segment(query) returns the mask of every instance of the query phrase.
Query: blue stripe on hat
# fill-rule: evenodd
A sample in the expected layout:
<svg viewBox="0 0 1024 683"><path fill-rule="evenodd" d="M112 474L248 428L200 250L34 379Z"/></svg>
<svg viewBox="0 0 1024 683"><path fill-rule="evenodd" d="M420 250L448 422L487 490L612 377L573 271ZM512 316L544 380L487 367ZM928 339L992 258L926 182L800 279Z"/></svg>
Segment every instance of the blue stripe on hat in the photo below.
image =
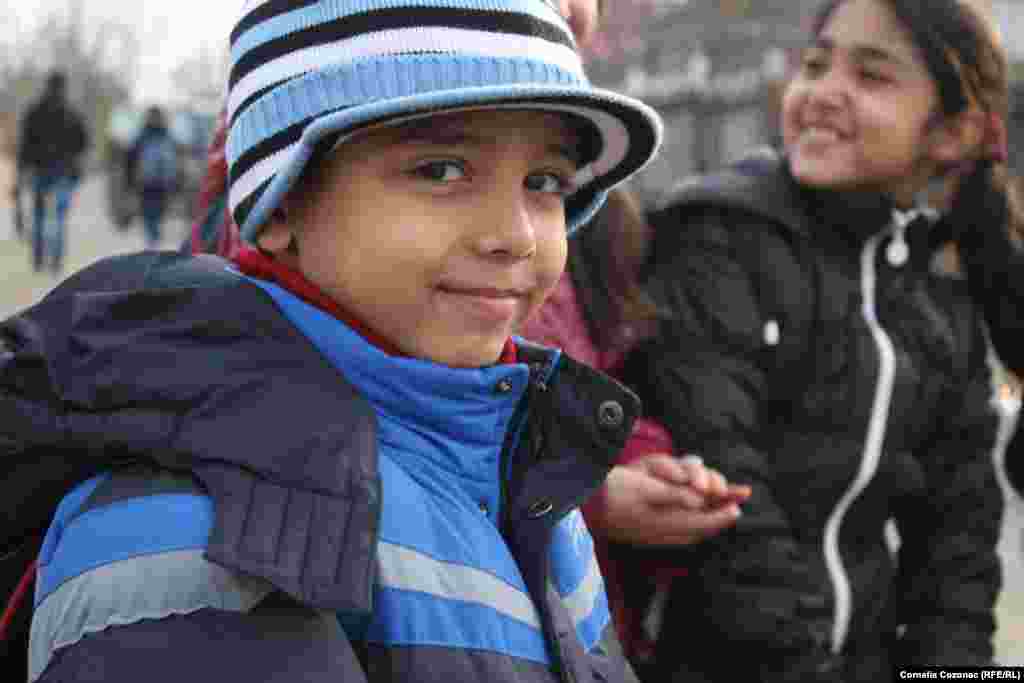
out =
<svg viewBox="0 0 1024 683"><path fill-rule="evenodd" d="M566 86L565 94L577 94L579 86L586 85L585 76L526 58L496 58L447 55L403 55L371 59L307 74L273 89L248 108L233 124L227 147L228 159L238 177L250 167L241 156L252 149L256 157L265 158L270 150L254 150L257 146L289 128L357 104L379 103L380 116L387 116L389 111L402 111L406 106L402 98L423 93L437 93L437 106L484 99L493 91L491 97L509 99L516 93L507 86L524 85L521 96L541 95L538 85Z"/></svg>

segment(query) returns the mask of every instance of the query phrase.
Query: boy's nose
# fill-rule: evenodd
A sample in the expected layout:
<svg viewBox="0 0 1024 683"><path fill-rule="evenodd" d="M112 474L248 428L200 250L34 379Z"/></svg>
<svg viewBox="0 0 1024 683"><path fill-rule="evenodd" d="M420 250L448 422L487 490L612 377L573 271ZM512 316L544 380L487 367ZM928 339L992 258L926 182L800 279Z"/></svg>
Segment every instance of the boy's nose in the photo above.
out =
<svg viewBox="0 0 1024 683"><path fill-rule="evenodd" d="M476 234L475 247L482 255L514 261L528 259L537 251L537 231L534 223L536 219L531 212L523 193L513 193L521 196L504 195L499 201L488 202L478 216L479 225Z"/></svg>

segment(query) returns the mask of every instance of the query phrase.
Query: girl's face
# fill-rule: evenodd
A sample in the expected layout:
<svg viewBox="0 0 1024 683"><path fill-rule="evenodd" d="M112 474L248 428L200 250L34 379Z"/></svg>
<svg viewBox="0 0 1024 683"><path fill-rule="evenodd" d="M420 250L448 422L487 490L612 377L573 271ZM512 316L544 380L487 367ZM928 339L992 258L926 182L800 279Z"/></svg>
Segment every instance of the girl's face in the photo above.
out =
<svg viewBox="0 0 1024 683"><path fill-rule="evenodd" d="M943 151L937 87L905 29L882 0L846 0L835 10L812 46L806 50L798 73L788 87L783 100L782 123L784 141L794 175L801 183L820 188L882 192L899 203L912 203L916 192L930 180Z"/></svg>

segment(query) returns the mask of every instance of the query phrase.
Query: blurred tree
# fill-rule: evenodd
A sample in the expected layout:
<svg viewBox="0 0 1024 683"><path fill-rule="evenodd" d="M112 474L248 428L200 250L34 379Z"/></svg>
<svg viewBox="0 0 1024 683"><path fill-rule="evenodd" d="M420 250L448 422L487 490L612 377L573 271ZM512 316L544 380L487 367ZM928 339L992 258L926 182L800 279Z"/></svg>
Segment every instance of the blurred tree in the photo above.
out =
<svg viewBox="0 0 1024 683"><path fill-rule="evenodd" d="M177 90L195 106L207 111L217 111L222 103L228 72L228 55L224 51L205 46L194 55L183 61L172 71L171 80Z"/></svg>
<svg viewBox="0 0 1024 683"><path fill-rule="evenodd" d="M94 16L87 13L85 0L68 0L63 8L52 11L33 27L28 27L15 11L5 11L6 30L0 36L0 110L8 114L1 119L8 122L15 120L25 106L38 94L47 73L55 68L64 70L68 75L69 96L89 120L92 131L94 160L101 161L105 148L105 131L110 112L115 105L129 99L139 65L139 42L133 25L113 18ZM13 131L5 131L4 140L13 144Z"/></svg>

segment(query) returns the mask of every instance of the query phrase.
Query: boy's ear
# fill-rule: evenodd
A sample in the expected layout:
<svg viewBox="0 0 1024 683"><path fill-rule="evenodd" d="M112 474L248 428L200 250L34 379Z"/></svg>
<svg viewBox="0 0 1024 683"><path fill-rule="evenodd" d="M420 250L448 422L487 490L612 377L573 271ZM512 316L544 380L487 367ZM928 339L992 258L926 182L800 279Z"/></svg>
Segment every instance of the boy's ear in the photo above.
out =
<svg viewBox="0 0 1024 683"><path fill-rule="evenodd" d="M257 245L265 251L275 254L285 251L291 245L293 238L292 228L285 214L280 211L275 211L257 238Z"/></svg>
<svg viewBox="0 0 1024 683"><path fill-rule="evenodd" d="M978 157L984 139L987 122L985 114L976 107L970 107L965 111L953 117L946 117L932 129L929 140L931 156L941 166L951 166Z"/></svg>

